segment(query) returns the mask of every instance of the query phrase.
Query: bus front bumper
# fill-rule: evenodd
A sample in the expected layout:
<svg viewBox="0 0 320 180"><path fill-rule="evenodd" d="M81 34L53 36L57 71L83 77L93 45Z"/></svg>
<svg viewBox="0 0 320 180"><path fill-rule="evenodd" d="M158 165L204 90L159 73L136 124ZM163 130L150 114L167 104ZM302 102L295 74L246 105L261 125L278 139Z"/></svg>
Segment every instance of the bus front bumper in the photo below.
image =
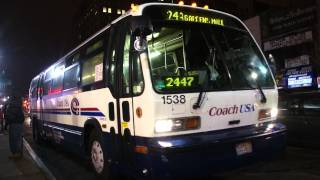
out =
<svg viewBox="0 0 320 180"><path fill-rule="evenodd" d="M188 135L156 138L151 138L140 141L148 144L149 151L147 155L136 155L136 165L140 168L138 173L139 179L173 179L187 177L198 177L207 176L216 172L221 172L228 169L238 167L262 159L282 153L285 149L286 139L286 130L285 126L279 123L267 123L259 127L255 126L251 126L232 129Z"/></svg>

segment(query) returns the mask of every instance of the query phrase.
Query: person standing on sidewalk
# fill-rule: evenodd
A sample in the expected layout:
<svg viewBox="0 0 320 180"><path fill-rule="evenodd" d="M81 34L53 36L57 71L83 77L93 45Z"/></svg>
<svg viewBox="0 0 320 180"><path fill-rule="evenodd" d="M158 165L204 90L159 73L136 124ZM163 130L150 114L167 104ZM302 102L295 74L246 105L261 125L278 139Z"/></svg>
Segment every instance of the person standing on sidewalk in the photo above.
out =
<svg viewBox="0 0 320 180"><path fill-rule="evenodd" d="M9 144L12 155L8 158L21 158L22 156L22 145L23 127L24 117L22 105L22 100L18 93L14 92L13 92L10 98L7 102L4 113L4 117L9 126Z"/></svg>

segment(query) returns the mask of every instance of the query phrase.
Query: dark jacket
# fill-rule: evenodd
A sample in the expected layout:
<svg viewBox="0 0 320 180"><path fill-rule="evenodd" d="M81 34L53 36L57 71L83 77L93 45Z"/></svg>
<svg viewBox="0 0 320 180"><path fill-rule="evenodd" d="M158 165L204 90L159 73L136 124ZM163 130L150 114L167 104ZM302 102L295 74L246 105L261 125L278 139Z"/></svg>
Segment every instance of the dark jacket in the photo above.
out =
<svg viewBox="0 0 320 180"><path fill-rule="evenodd" d="M22 105L21 99L20 101L19 98L16 98L14 97L8 101L5 107L4 117L6 121L8 124L17 123L23 123L24 119L24 115Z"/></svg>

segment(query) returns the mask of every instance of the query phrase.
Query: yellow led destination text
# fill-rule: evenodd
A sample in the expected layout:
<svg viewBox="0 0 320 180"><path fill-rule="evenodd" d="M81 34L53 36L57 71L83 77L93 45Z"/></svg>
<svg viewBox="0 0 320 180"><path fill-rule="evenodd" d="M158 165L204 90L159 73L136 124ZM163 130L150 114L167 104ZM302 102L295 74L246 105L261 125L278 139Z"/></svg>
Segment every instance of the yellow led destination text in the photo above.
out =
<svg viewBox="0 0 320 180"><path fill-rule="evenodd" d="M184 88L191 87L195 86L195 82L197 82L197 78L192 76L181 77L177 77L177 76L175 77L165 77L164 79L165 83L165 87L168 88Z"/></svg>
<svg viewBox="0 0 320 180"><path fill-rule="evenodd" d="M211 24L215 25L224 26L224 20L219 18L214 18L205 16L193 15L185 13L180 11L175 11L169 10L166 12L167 18L167 20L184 21L189 22L202 23L207 24Z"/></svg>

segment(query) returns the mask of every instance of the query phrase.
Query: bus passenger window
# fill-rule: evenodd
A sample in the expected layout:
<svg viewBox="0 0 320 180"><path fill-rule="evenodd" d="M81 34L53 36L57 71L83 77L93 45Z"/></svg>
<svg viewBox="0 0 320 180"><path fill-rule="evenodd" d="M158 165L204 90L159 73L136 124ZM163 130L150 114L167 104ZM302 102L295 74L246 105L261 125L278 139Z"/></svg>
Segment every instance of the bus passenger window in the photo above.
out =
<svg viewBox="0 0 320 180"><path fill-rule="evenodd" d="M87 48L86 51L86 55L88 55L93 52L94 52L99 49L103 47L103 42L104 41L100 40L98 41L92 45Z"/></svg>
<svg viewBox="0 0 320 180"><path fill-rule="evenodd" d="M105 53L101 52L100 53L92 57L91 57L84 61L83 65L82 74L82 84L83 86L95 83L100 81L103 80L103 58L104 54Z"/></svg>
<svg viewBox="0 0 320 180"><path fill-rule="evenodd" d="M69 58L67 59L66 64L66 68L78 62L80 58L80 53L79 52Z"/></svg>
<svg viewBox="0 0 320 180"><path fill-rule="evenodd" d="M38 87L37 89L39 79L36 79L32 81L30 90L31 98L37 98L38 91L37 93L37 91Z"/></svg>
<svg viewBox="0 0 320 180"><path fill-rule="evenodd" d="M79 78L79 66L78 64L74 66L73 66L65 71L64 74L64 80L63 84L64 90L74 88L78 86Z"/></svg>
<svg viewBox="0 0 320 180"><path fill-rule="evenodd" d="M47 80L44 82L43 91L43 95L48 95L51 91L51 80Z"/></svg>
<svg viewBox="0 0 320 180"><path fill-rule="evenodd" d="M59 93L62 91L63 81L64 68L64 64L63 64L61 65L60 65L56 67L55 68L52 75L52 85L50 93L54 94Z"/></svg>

